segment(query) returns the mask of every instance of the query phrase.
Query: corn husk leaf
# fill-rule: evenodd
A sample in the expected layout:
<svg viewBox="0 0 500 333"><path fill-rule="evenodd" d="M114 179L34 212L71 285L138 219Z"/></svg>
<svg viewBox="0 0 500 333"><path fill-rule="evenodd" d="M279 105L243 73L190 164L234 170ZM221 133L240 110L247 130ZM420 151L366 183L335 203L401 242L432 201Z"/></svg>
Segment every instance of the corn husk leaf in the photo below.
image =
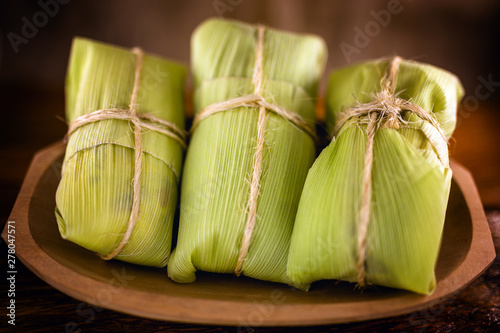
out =
<svg viewBox="0 0 500 333"><path fill-rule="evenodd" d="M173 280L185 283L195 281L195 270L234 274L247 217L246 207L249 199L253 159L256 147L258 108L248 107L239 107L232 110L221 112L203 120L194 131L187 153L182 184L180 223L178 241L169 263L168 274ZM243 264L243 274L254 278L277 282L292 283L286 274L286 264L290 239L299 198L307 172L315 157L315 144L309 135L297 129L277 114L267 112L263 166L258 202L256 227L253 231L250 248ZM223 20L208 20L197 29L192 38L192 63L195 86L194 104L196 112L213 103L253 93L252 77L256 51L257 30L254 26ZM322 40L314 36L296 35L266 28L264 37L263 68L265 79L262 91L267 101L297 113L310 122L314 123L314 99L319 79L325 63L326 49Z"/></svg>
<svg viewBox="0 0 500 333"><path fill-rule="evenodd" d="M62 237L104 256L110 253L120 242L126 229L130 216L133 196L134 144L133 125L127 120L107 119L80 127L70 136L63 165L62 176L56 195L56 214L59 230ZM165 135L142 129L143 155L141 182L140 212L139 219L127 244L115 258L123 261L150 266L164 266L170 252L173 220L178 199L178 183L182 165L183 151L178 143ZM68 124L80 116L98 110L110 108L128 109L134 84L135 56L132 51L76 37L73 42L66 83L66 115ZM138 98L138 112L150 114L173 123L179 128L184 129L183 90L186 71L182 65L146 54L143 61Z"/></svg>
<svg viewBox="0 0 500 333"><path fill-rule="evenodd" d="M452 175L450 168L443 166L424 133L431 125L409 111L402 115L409 125L402 129L379 128L374 139L374 156L372 174L371 214L368 228L365 265L367 283L405 289L424 294L430 294L436 286L434 270L439 250ZM319 156L308 174L300 202L291 244L288 266L288 274L296 283L308 283L323 279L336 279L357 282L357 236L362 194L362 178L367 140L367 125L352 119L344 124L330 144ZM457 77L439 68L404 60L400 65L397 80L396 90L399 96L420 106L435 116L447 137L451 136L455 125L457 104L464 92ZM328 126L332 134L340 113L359 102L363 103L371 101L372 94L380 91L380 82L387 66L387 61L370 61L335 72L331 76L326 99Z"/></svg>

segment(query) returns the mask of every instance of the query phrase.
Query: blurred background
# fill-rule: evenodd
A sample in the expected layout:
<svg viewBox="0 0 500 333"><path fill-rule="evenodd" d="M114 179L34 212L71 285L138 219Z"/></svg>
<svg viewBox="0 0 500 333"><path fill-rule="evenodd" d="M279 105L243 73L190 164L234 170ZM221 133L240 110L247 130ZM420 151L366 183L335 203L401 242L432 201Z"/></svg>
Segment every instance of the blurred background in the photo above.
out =
<svg viewBox="0 0 500 333"><path fill-rule="evenodd" d="M68 0L12 1L1 0L0 5L0 97L3 119L0 130L0 151L3 167L0 179L2 207L1 219L7 218L33 153L44 146L62 138L67 128L64 120L64 82L71 41L74 36L82 36L126 47L140 46L148 52L189 63L190 37L193 30L200 22L209 17L221 17L237 19L252 23L260 22L278 28L292 31L318 34L326 40L329 50L326 76L332 70L366 59L398 54L402 56L442 67L458 75L465 86L467 96L459 113L459 125L451 147L451 156L466 165L476 177L485 206L500 205L500 129L499 91L500 87L499 60L500 2L485 0L445 0L441 1L381 0L338 1L318 0L234 0L136 1L128 0L88 1ZM321 90L323 95L326 79L325 75Z"/></svg>
<svg viewBox="0 0 500 333"><path fill-rule="evenodd" d="M389 319L345 326L335 326L328 331L384 331L388 328L405 331L416 322L420 330L447 331L460 327L464 331L498 326L500 296L498 286L500 264L500 1L490 0L267 0L150 0L146 1L118 0L0 0L0 159L0 227L6 223L33 155L38 150L62 138L68 128L64 120L64 83L71 42L74 36L82 36L125 47L140 46L146 51L189 64L190 36L196 26L208 17L221 17L266 24L276 28L321 35L328 45L329 57L320 92L324 96L326 79L331 71L359 61L398 54L404 57L439 66L456 74L464 84L466 95L458 112L458 125L450 144L450 155L470 170L475 178L493 236L498 256L493 266L475 283L447 302L435 306L428 311ZM50 287L18 262L19 273L17 282L18 326L27 325L36 332L69 330L65 324L76 319L83 331L126 331L139 328L144 331L194 331L227 331L223 328L156 322L104 310L88 322L79 302ZM6 255L1 255L0 266L7 268ZM0 251L7 253L7 245L0 239ZM6 303L8 298L0 298L0 307L6 310Z"/></svg>

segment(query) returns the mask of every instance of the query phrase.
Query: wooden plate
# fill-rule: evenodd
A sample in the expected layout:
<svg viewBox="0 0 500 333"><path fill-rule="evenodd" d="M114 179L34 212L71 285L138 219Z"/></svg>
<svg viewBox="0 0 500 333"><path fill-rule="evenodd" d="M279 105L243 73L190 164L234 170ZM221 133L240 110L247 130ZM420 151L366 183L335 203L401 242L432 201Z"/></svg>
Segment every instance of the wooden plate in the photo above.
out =
<svg viewBox="0 0 500 333"><path fill-rule="evenodd" d="M354 289L352 284L323 281L313 284L309 292L299 291L283 285L227 275L197 273L197 282L190 284L177 284L167 278L166 269L154 269L115 261L107 262L100 259L94 254L61 238L58 232L54 214L56 189L58 184L61 164L65 147L63 143L55 143L36 154L32 162L10 217L10 221L15 221L16 239L16 254L27 267L49 284L74 298L102 307L134 315L155 319L182 322L242 326L280 326L313 325L358 321L399 315L430 306L461 289L486 270L495 257L494 246L478 193L471 176L465 168L453 161L452 166L454 174L440 255L436 269L438 284L432 296L423 296L404 291L380 287L372 287L362 293ZM2 235L7 241L7 234L5 228Z"/></svg>

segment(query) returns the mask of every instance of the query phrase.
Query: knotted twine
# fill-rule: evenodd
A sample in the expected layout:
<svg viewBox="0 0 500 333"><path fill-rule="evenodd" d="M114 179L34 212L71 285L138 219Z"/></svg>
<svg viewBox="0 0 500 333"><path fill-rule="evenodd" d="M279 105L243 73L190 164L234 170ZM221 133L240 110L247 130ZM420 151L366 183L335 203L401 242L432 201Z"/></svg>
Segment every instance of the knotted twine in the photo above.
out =
<svg viewBox="0 0 500 333"><path fill-rule="evenodd" d="M366 286L366 257L367 235L371 211L372 174L374 141L376 132L380 128L398 129L402 127L411 128L400 114L404 111L409 111L431 124L440 135L432 135L428 130L420 129L426 136L436 153L443 167L448 168L447 149L447 139L437 120L422 108L411 102L398 97L395 92L397 74L402 58L395 56L389 60L385 74L381 80L381 91L374 94L371 102L356 105L343 112L340 116L336 128L337 132L350 118L358 118L355 123L367 123L367 143L364 158L364 168L362 180L362 198L357 237L357 282L360 287Z"/></svg>
<svg viewBox="0 0 500 333"><path fill-rule="evenodd" d="M257 203L260 192L260 185L265 138L266 111L271 111L285 119L293 126L311 136L313 140L317 140L315 128L298 114L285 109L281 106L269 103L262 97L262 85L264 80L263 67L263 57L265 26L258 24L257 29L258 34L257 38L256 53L252 78L252 83L254 87L253 93L248 95L209 105L200 111L195 117L192 124L191 131L192 133L201 121L214 114L240 107L255 107L259 108L259 113L257 127L257 137L256 150L254 155L252 177L250 185L250 193L246 208L247 212L247 218L241 245L235 270L237 276L241 275L243 263L247 255L250 246L252 234L255 227L257 216Z"/></svg>
<svg viewBox="0 0 500 333"><path fill-rule="evenodd" d="M103 259L108 260L112 259L119 254L127 243L139 219L141 177L143 149L142 140L142 128L147 129L154 132L161 133L173 139L177 142L184 148L186 147L186 134L174 124L151 115L137 112L137 101L140 84L144 53L142 49L133 47L132 52L136 57L134 76L134 83L128 110L117 108L98 110L88 114L83 115L74 120L69 126L67 134L67 138L79 128L88 124L103 120L113 119L126 120L131 122L134 127L134 149L135 153L134 164L133 191L133 198L131 211L126 230L119 244L108 254L100 257Z"/></svg>

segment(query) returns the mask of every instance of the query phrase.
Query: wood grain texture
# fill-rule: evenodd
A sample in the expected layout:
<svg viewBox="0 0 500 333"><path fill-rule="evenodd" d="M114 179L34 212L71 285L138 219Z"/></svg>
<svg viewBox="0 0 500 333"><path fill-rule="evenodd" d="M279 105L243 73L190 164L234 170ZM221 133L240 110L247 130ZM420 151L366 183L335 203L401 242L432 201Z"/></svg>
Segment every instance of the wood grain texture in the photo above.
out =
<svg viewBox="0 0 500 333"><path fill-rule="evenodd" d="M167 279L165 269L154 269L117 262L104 262L92 253L60 238L53 215L54 195L59 179L59 169L64 151L64 144L58 142L44 149L35 155L9 220L16 221L16 255L37 275L56 288L73 297L99 307L111 309L147 318L191 323L237 325L243 327L313 325L350 322L387 317L418 311L437 303L441 298L450 297L472 281L485 270L495 257L493 243L477 191L469 173L457 163L453 163L454 177L440 256L436 270L438 284L435 292L429 296L421 296L408 292L373 286L362 293L354 290L352 284L324 281L314 284L310 292L303 292L277 284L225 275L202 274L196 282L191 284L177 284ZM2 237L7 240L7 234L5 229Z"/></svg>
<svg viewBox="0 0 500 333"><path fill-rule="evenodd" d="M236 332L239 328L231 326L218 326L187 324L151 320L124 314L109 310L96 308L86 303L74 299L54 289L21 264L19 264L17 286L19 292L16 296L17 311L16 331L31 332L191 332ZM416 332L453 332L457 331L468 332L493 332L500 323L500 295L498 283L500 276L500 257L494 263L483 275L462 291L426 309L408 314L384 319L353 323L311 327L284 328L274 327L254 327L254 331L241 328L240 332L373 332L377 331ZM500 210L488 212L489 223L500 230ZM0 323L0 329L7 327L4 321ZM6 244L2 242L1 249L6 251ZM1 307L6 304L3 297Z"/></svg>
<svg viewBox="0 0 500 333"><path fill-rule="evenodd" d="M199 331L208 332L234 332L239 329L233 326L220 326L184 324L146 319L92 306L87 303L72 298L51 287L18 261L16 287L16 329L10 331L37 332L164 332L170 331L187 332ZM491 332L500 326L500 256L497 257L491 267L465 289L422 310L394 317L360 322L310 327L254 327L254 332L356 332L360 331L439 332L469 331L482 332ZM4 140L0 141L0 154L6 159L0 166L0 185L1 189L0 212L3 223L7 220L34 152L64 135L65 124L53 116L62 114L63 93L35 90L24 87L9 88L4 86L0 95L16 101L16 112L9 113L8 124L23 124L23 126L5 126L3 133ZM500 196L498 190L500 184L499 173L491 170L500 170L500 147L498 143L499 133L496 129L499 123L497 107L482 105L465 120L454 135L456 142L451 148L452 156L471 170L486 208L486 213L496 247L496 252L500 254ZM0 239L0 265L5 272L7 247L4 241ZM7 327L5 310L1 310L0 331ZM5 309L7 300L5 296L0 298L0 308ZM2 279L2 293L8 289L6 281ZM248 329L240 327L241 332L253 332ZM477 150L478 144L487 145Z"/></svg>

